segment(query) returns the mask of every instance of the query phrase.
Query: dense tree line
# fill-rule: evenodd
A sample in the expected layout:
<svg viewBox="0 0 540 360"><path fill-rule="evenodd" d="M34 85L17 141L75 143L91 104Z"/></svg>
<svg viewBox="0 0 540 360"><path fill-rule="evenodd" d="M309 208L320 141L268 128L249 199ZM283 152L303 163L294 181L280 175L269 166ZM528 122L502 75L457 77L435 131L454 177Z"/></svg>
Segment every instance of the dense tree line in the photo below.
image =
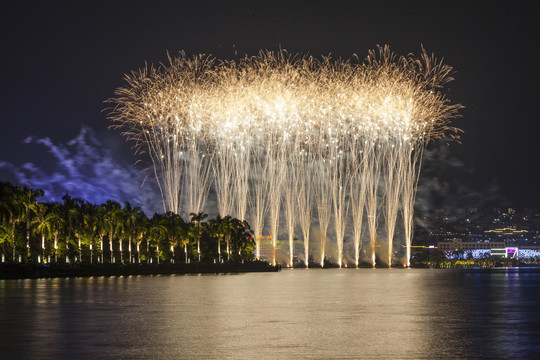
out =
<svg viewBox="0 0 540 360"><path fill-rule="evenodd" d="M206 213L191 214L189 223L177 214L170 212L163 214L156 213L149 219L139 207L134 207L127 201L122 205L110 200L102 204L96 204L65 194L61 202L41 202L36 199L44 195L44 191L17 186L4 182L0 182L0 247L2 261L46 263L158 263L162 262L183 263L201 262L206 263L252 260L254 243L251 229L248 223L229 216L209 219Z"/></svg>

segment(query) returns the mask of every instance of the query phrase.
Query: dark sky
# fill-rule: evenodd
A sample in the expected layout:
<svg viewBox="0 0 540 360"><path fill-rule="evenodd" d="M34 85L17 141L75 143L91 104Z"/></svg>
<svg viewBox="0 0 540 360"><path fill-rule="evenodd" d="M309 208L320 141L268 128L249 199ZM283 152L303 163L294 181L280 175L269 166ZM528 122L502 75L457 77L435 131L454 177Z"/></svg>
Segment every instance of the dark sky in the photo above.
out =
<svg viewBox="0 0 540 360"><path fill-rule="evenodd" d="M118 164L133 163L129 147L117 132L109 131L103 101L113 95L114 89L122 84L123 74L151 63L166 61L166 52L175 53L183 49L189 54L204 53L231 58L234 53L233 44L240 54L254 54L260 49L276 50L280 46L290 51L347 58L356 53L362 58L378 44L387 44L399 54L418 53L422 45L455 68L455 80L449 87L449 98L466 106L455 125L465 130L461 144L450 144L450 155L460 160L466 169L459 179L477 189L498 182L501 195L513 207L540 207L538 159L540 154L537 138L540 128L537 107L539 91L538 59L539 21L537 11L530 5L514 1L505 4L446 1L407 2L357 1L352 5L335 1L300 3L292 2L199 2L65 1L3 1L0 7L2 84L1 89L0 181L13 181L13 169L35 167L48 174L55 166L50 155L36 139L50 138L50 142L60 146L77 137L83 127L93 130L95 144L117 161L106 172ZM32 134L34 141L24 142Z"/></svg>

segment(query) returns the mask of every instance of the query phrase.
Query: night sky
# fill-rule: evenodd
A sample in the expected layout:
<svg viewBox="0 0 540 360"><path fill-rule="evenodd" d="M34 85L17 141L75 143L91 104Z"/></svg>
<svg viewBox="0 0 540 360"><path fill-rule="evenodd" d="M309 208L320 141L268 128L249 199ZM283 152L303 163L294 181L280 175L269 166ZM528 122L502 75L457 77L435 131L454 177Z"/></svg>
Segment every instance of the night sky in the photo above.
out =
<svg viewBox="0 0 540 360"><path fill-rule="evenodd" d="M540 207L538 159L540 154L537 138L540 128L537 107L539 17L531 5L509 2L505 5L464 2L358 2L352 6L329 1L300 4L292 2L265 2L261 4L199 1L191 3L147 1L83 2L57 2L3 1L0 6L2 47L0 158L0 181L18 182L52 191L67 191L96 202L111 198L150 203L149 186L140 189L141 170L132 166L136 159L118 132L108 130L104 100L113 96L115 88L123 84L123 74L149 63L166 62L168 52L173 55L184 49L188 55L200 53L212 54L219 58L233 58L236 53L254 55L260 49L277 50L280 46L288 51L347 58L356 52L362 59L374 46L387 44L398 54L419 53L422 45L455 69L455 81L449 85L448 97L466 107L454 124L464 130L461 144L451 143L436 174L441 182L455 183L480 194L486 189L497 193L495 206ZM452 170L444 169L447 162Z"/></svg>

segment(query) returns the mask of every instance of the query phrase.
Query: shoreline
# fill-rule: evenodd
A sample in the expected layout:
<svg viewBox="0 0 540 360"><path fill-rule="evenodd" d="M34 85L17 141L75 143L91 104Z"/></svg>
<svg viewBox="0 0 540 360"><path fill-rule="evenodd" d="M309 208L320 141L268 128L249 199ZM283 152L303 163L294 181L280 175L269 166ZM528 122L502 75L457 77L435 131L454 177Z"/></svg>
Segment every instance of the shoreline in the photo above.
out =
<svg viewBox="0 0 540 360"><path fill-rule="evenodd" d="M265 262L252 262L248 263L212 264L129 264L122 265L116 264L98 264L94 265L84 264L56 264L46 265L6 263L0 265L0 280L19 279L58 278L105 276L159 275L184 274L213 274L236 273L261 272L277 272L281 270L281 266L273 266Z"/></svg>
<svg viewBox="0 0 540 360"><path fill-rule="evenodd" d="M255 272L280 272L283 268L279 265L274 266L266 262L261 262L221 264L129 264L122 265L114 264L98 264L94 265L84 264L61 264L45 265L6 263L0 265L0 280L35 279L60 278L113 276L164 275L217 274L235 274ZM399 267L390 268L381 266L375 268L361 267L344 267L343 270L376 269L405 270L409 269L442 270L457 270L465 272L536 271L540 270L540 266L536 266L529 264L520 264L520 266L466 267L422 267L414 266L409 268ZM314 269L318 270L339 269L338 267L313 267L307 268L298 266L289 268L285 266L283 269Z"/></svg>

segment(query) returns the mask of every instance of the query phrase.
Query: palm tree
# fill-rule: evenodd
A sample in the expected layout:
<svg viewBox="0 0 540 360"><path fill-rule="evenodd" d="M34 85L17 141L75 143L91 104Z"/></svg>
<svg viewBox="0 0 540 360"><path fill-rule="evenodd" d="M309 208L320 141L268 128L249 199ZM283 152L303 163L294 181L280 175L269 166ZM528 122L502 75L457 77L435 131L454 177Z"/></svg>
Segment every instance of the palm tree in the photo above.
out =
<svg viewBox="0 0 540 360"><path fill-rule="evenodd" d="M12 249L12 259L15 263L16 259L16 250L17 246L16 241L16 228L19 223L24 219L23 212L19 202L16 198L12 200L11 209L10 223L11 227L10 230L10 234Z"/></svg>
<svg viewBox="0 0 540 360"><path fill-rule="evenodd" d="M159 264L159 245L163 240L167 238L167 230L166 226L161 223L161 217L159 214L155 214L151 220L147 236L147 254L149 254L149 242L151 241L156 244L157 263Z"/></svg>
<svg viewBox="0 0 540 360"><path fill-rule="evenodd" d="M12 186L10 183L0 182L0 241L2 244L2 256L5 256L6 249L5 246L6 242L8 242L10 237L9 224L9 220L11 215L9 203L10 201L10 197L8 194Z"/></svg>
<svg viewBox="0 0 540 360"><path fill-rule="evenodd" d="M2 245L2 262L4 261L5 257L5 251L6 251L5 247L5 243L9 240L10 234L9 230L9 226L6 226L6 224L2 218L2 221L0 221L0 242Z"/></svg>
<svg viewBox="0 0 540 360"><path fill-rule="evenodd" d="M200 245L201 229L201 225L208 216L209 215L203 212L199 212L198 214L192 213L190 213L191 221L191 222L195 224L195 228L196 234L197 243L198 261L200 262L201 258Z"/></svg>
<svg viewBox="0 0 540 360"><path fill-rule="evenodd" d="M221 263L221 237L224 237L224 222L222 218L219 215L214 219L209 220L209 232L211 237L216 238L217 242L217 249L218 263Z"/></svg>
<svg viewBox="0 0 540 360"><path fill-rule="evenodd" d="M162 216L160 222L167 230L167 236L168 242L171 248L173 263L174 261L174 248L181 245L183 243L183 239L186 237L185 226L186 225L183 219L177 214L169 211Z"/></svg>
<svg viewBox="0 0 540 360"><path fill-rule="evenodd" d="M64 231L65 221L62 215L62 205L59 203L52 203L50 207L49 213L46 215L45 220L48 224L48 226L51 230L51 232L54 237L54 250L55 262L58 262L58 245L59 235Z"/></svg>
<svg viewBox="0 0 540 360"><path fill-rule="evenodd" d="M23 186L22 191L18 192L18 196L19 202L22 212L22 220L26 222L26 238L27 258L30 258L30 240L31 226L30 226L32 218L35 214L37 212L38 202L36 201L36 197L45 195L44 194L43 190L34 190Z"/></svg>
<svg viewBox="0 0 540 360"><path fill-rule="evenodd" d="M109 238L110 258L110 262L113 263L113 240L117 223L117 219L120 217L119 214L121 212L121 208L119 203L109 200L104 204L107 210L105 214L105 220L109 226Z"/></svg>
<svg viewBox="0 0 540 360"><path fill-rule="evenodd" d="M253 255L253 245L254 247L253 233L247 221L243 221L239 219L235 218L231 221L233 227L232 236L232 247L234 251L234 258L245 259L243 258L251 259Z"/></svg>
<svg viewBox="0 0 540 360"><path fill-rule="evenodd" d="M78 261L82 263L82 247L85 236L89 228L89 225L85 216L86 210L89 206L89 203L81 199L77 207L71 210L70 214L73 220L72 225L73 233L76 240L77 238L78 254Z"/></svg>
<svg viewBox="0 0 540 360"><path fill-rule="evenodd" d="M144 215L140 207L134 207L127 201L125 201L123 211L124 215L122 221L123 219L124 226L121 227L127 235L129 243L128 245L130 264L132 257L132 244L135 239L142 233L141 222Z"/></svg>
<svg viewBox="0 0 540 360"><path fill-rule="evenodd" d="M104 247L103 241L104 237L107 233L110 228L110 224L107 215L107 207L102 203L97 209L95 215L94 213L93 227L99 238L100 244L100 251L101 253L100 258L102 265L104 262Z"/></svg>
<svg viewBox="0 0 540 360"><path fill-rule="evenodd" d="M198 239L200 235L200 232L196 224L195 224L191 222L187 224L186 234L187 240L184 244L184 251L186 255L186 264L188 260L188 244L191 250L190 252L193 252L193 247L195 243L196 245Z"/></svg>
<svg viewBox="0 0 540 360"><path fill-rule="evenodd" d="M80 207L82 221L80 225L79 234L81 240L82 238L82 243L89 248L90 254L90 263L94 262L93 261L93 245L95 245L96 233L96 227L95 223L97 220L97 214L98 206L89 202L85 201ZM81 262L82 260L82 248L81 250Z"/></svg>
<svg viewBox="0 0 540 360"><path fill-rule="evenodd" d="M120 259L120 263L123 264L123 242L124 238L128 232L128 226L126 222L126 214L123 209L117 209L113 213L115 225L115 234L116 234L119 246Z"/></svg>
<svg viewBox="0 0 540 360"><path fill-rule="evenodd" d="M34 232L41 236L41 240L42 256L44 262L45 260L45 242L47 237L51 235L52 231L50 224L47 220L47 205L43 203L38 203L37 212L36 210L36 215L32 222L32 226L34 227Z"/></svg>
<svg viewBox="0 0 540 360"><path fill-rule="evenodd" d="M64 202L63 206L65 223L66 227L66 246L68 253L67 255L69 256L69 242L73 234L77 241L79 256L79 260L82 253L81 244L81 240L83 224L83 218L81 208L84 202L82 199L72 198L67 192L62 198Z"/></svg>
<svg viewBox="0 0 540 360"><path fill-rule="evenodd" d="M136 223L136 225L133 236L133 240L135 243L137 255L137 262L141 264L140 251L140 245L142 242L146 233L146 231L148 227L148 219L142 211L137 218Z"/></svg>
<svg viewBox="0 0 540 360"><path fill-rule="evenodd" d="M221 218L220 229L221 233L224 234L226 245L227 261L230 261L230 245L231 235L234 230L234 225L232 220L233 220L231 216L228 215L223 218Z"/></svg>
<svg viewBox="0 0 540 360"><path fill-rule="evenodd" d="M0 202L0 211L2 215L3 225L5 235L3 237L5 242L11 243L12 251L12 261L15 262L16 258L16 228L22 218L22 211L19 194L22 190L20 188L9 183L1 183Z"/></svg>
<svg viewBox="0 0 540 360"><path fill-rule="evenodd" d="M189 233L190 229L190 225L189 223L185 223L183 227L183 236L180 243L180 246L183 247L185 259L184 258L186 265L188 262L188 245L190 245L190 235Z"/></svg>

